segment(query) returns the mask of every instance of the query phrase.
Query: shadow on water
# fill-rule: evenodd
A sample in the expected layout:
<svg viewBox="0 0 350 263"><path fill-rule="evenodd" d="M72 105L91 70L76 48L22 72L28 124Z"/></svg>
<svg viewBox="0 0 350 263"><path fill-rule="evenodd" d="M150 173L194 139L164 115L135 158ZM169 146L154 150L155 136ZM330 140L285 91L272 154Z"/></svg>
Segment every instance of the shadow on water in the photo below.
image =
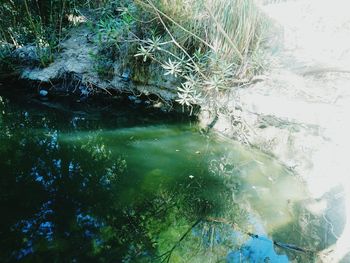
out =
<svg viewBox="0 0 350 263"><path fill-rule="evenodd" d="M114 115L112 110L101 111L99 115L54 110L23 103L17 105L16 100L0 97L0 203L3 210L0 220L0 257L3 262L21 261L26 262L227 262L236 262L238 256L245 262L288 262L287 257L276 255L272 242L266 237L268 233L291 222L287 203L300 201L304 193L296 182L286 176L281 167L260 154L248 152L229 142L200 135L190 121L171 117L148 114L143 117L138 109L123 108L114 105L121 113ZM251 231L257 233L264 243L249 235ZM275 202L274 206L267 202Z"/></svg>

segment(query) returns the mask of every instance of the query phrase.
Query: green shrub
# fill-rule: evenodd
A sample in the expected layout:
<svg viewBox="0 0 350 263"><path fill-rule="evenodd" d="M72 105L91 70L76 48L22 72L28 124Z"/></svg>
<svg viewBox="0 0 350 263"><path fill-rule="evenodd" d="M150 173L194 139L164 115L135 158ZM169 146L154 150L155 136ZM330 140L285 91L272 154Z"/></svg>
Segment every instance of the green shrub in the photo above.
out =
<svg viewBox="0 0 350 263"><path fill-rule="evenodd" d="M179 103L190 108L192 104L200 103L201 98L205 98L209 93L213 99L219 93L235 86L249 83L250 79L261 70L262 48L267 21L252 0L219 0L215 1L205 0L192 1L182 0L169 1L165 0L134 0L135 5L143 10L142 14L146 14L157 23L156 27L156 35L141 38L139 50L135 56L142 56L145 61L151 59L161 64L166 74L175 76L182 82L178 89Z"/></svg>
<svg viewBox="0 0 350 263"><path fill-rule="evenodd" d="M163 71L164 75L170 76L178 81L178 102L184 106L192 108L192 104L200 104L202 99L207 97L214 98L222 92L238 85L245 85L262 69L263 51L264 33L266 29L267 21L255 4L253 0L199 0L195 1L185 0L123 0L119 1L110 1L100 12L98 21L93 28L98 36L98 43L101 47L95 57L101 60L97 65L100 72L100 65L107 65L115 60L121 63L121 71L125 68L130 68L133 73L140 72L150 75L150 69L158 74ZM119 52L107 52L112 47ZM137 77L144 80L148 77L142 77ZM111 55L106 57L106 53Z"/></svg>

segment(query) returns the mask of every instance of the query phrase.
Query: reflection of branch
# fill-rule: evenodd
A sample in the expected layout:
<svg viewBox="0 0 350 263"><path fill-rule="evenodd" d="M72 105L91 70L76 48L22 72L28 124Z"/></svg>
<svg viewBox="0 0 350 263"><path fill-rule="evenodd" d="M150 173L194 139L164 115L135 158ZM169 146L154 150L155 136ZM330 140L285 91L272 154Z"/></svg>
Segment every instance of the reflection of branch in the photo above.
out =
<svg viewBox="0 0 350 263"><path fill-rule="evenodd" d="M174 201L176 194L177 193L173 193L171 197L170 195L170 198L162 201L164 202L157 207L156 208L153 214L153 216L157 216L162 213L167 211L169 209L176 206L177 204L175 200Z"/></svg>
<svg viewBox="0 0 350 263"><path fill-rule="evenodd" d="M262 239L260 235L256 234L246 231L244 231L241 229L239 227L236 223L232 223L227 220L224 218L215 218L209 217L205 219L210 222L221 223L231 226L233 229L249 236L252 238L261 239L259 240L267 240L265 239L266 238ZM298 252L306 253L310 253L312 254L317 253L314 251L309 249L305 249L297 246L293 244L284 243L282 242L271 240L273 244L281 248Z"/></svg>
<svg viewBox="0 0 350 263"><path fill-rule="evenodd" d="M161 262L163 263L164 262L169 263L173 252L180 244L192 230L195 227L201 222L204 220L200 218L190 227L188 229L181 237L173 246L173 247L164 253L157 257L158 258L162 258ZM230 226L235 230L254 238L261 240L265 240L266 242L266 239L259 235L246 231L241 230L237 224L229 221L224 218L215 218L209 217L204 219L206 221L214 223L220 223L225 224ZM317 253L314 251L309 249L305 249L292 244L285 243L272 240L271 240L273 244L281 248L289 250L296 252L307 253L312 254Z"/></svg>
<svg viewBox="0 0 350 263"><path fill-rule="evenodd" d="M335 234L334 230L334 226L327 218L325 213L322 214L323 218L330 227L331 228L330 230L332 234L337 240L341 238L336 234Z"/></svg>
<svg viewBox="0 0 350 263"><path fill-rule="evenodd" d="M173 252L185 237L190 233L192 229L198 225L202 220L201 218L200 218L184 233L178 241L174 244L172 248L158 257L159 258L160 258L164 257L161 262L170 262L170 259Z"/></svg>

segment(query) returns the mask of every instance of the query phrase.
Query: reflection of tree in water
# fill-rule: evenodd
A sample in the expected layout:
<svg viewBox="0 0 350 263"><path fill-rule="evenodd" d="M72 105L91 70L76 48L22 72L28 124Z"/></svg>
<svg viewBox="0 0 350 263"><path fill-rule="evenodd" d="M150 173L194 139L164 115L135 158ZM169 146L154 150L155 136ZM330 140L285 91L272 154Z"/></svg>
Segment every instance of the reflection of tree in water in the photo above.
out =
<svg viewBox="0 0 350 263"><path fill-rule="evenodd" d="M0 256L3 262L18 260L37 262L55 261L104 262L155 262L164 260L165 253L172 249L188 229L192 232L186 236L171 254L173 261L195 258L201 253L204 257L213 252L215 244L225 244L217 240L223 239L218 226L207 221L208 217L226 217L233 220L241 210L233 202L231 188L227 187L221 178L212 176L206 171L194 178L181 178L142 196L142 200L129 200L125 203L121 197L128 183L127 163L121 159L114 160L101 138L92 135L88 140L74 143L60 143L59 138L59 131L55 129L55 123L46 116L32 116L25 112L1 113L0 150L0 202L3 212L0 221ZM202 220L194 229L190 228L197 220ZM226 255L227 249L220 254Z"/></svg>
<svg viewBox="0 0 350 263"><path fill-rule="evenodd" d="M289 259L298 262L317 262L317 252L323 250L326 243L324 239L326 234L325 223L323 218L319 215L313 214L305 208L305 204L299 204L293 206L294 219L290 223L283 226L275 230L271 235L276 240L282 240L286 243L292 244L300 248L306 249L310 253L296 253L292 250L288 250L284 249L283 252L287 254Z"/></svg>
<svg viewBox="0 0 350 263"><path fill-rule="evenodd" d="M104 148L96 142L95 147L88 150L77 145L59 144L58 139L58 132L48 128L43 132L30 132L30 120L27 114L17 114L17 119L5 116L3 126L1 130L0 164L1 170L1 204L4 210L1 220L1 241L2 253L1 258L10 260L27 255L25 258L34 261L38 258L43 259L53 257L59 259L71 259L78 258L82 259L91 257L94 250L94 240L102 222L98 217L103 214L113 198L113 189L117 187L117 179L125 164L120 160L114 163L109 159L106 151L100 151ZM40 127L47 127L50 123L43 118ZM95 151L99 151L101 159L93 155ZM104 203L100 204L101 199Z"/></svg>

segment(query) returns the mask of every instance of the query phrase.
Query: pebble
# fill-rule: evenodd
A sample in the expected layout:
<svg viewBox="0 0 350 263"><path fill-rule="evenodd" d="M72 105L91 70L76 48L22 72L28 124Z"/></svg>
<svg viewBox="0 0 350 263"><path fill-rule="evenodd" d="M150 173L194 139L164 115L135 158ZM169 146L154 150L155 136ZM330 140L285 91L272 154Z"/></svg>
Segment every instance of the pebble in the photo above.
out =
<svg viewBox="0 0 350 263"><path fill-rule="evenodd" d="M48 95L48 91L46 90L40 90L39 93L40 96L45 97Z"/></svg>

